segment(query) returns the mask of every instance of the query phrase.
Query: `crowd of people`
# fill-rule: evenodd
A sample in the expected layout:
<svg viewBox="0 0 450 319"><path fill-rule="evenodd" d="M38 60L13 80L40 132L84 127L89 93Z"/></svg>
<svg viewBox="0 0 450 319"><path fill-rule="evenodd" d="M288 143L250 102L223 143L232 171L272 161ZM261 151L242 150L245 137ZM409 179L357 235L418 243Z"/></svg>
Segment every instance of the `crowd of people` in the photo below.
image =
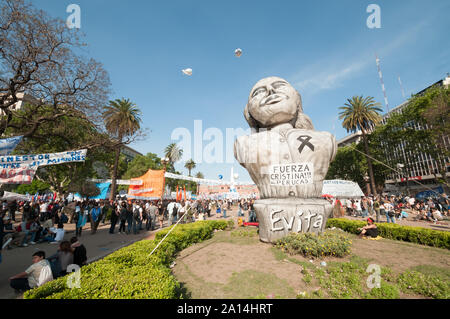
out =
<svg viewBox="0 0 450 319"><path fill-rule="evenodd" d="M413 221L427 221L435 224L450 217L450 199L445 193L441 195L424 199L417 199L413 197L405 195L368 196L355 199L328 199L334 206L333 217L340 217L347 216L367 218L369 216L374 217L376 222L379 222L386 217L386 222L391 223L395 223L399 220L406 219Z"/></svg>
<svg viewBox="0 0 450 319"><path fill-rule="evenodd" d="M49 280L49 275L39 278L42 269L50 266L52 279L65 275L69 265L75 264L81 267L86 264L87 258L86 248L80 243L79 239L84 234L83 230L89 225L91 234L95 234L100 224L110 222L109 234L137 234L144 229L148 231L177 223L188 223L209 218L215 213L215 218L227 218L227 210L230 211L232 205L238 204L238 216L243 216L246 212L250 221L256 221L256 215L253 208L253 200L242 199L238 202L230 200L184 200L180 202L172 200L128 200L119 198L115 201L103 200L90 200L69 202L64 200L46 201L2 201L0 208L0 264L1 262L1 249L10 249L43 243L55 244L59 245L57 253L47 257L42 249L33 255L33 264L24 272L10 278L10 286L16 290L22 291L36 287ZM66 223L75 224L75 235L70 240L65 240L66 231L64 227Z"/></svg>

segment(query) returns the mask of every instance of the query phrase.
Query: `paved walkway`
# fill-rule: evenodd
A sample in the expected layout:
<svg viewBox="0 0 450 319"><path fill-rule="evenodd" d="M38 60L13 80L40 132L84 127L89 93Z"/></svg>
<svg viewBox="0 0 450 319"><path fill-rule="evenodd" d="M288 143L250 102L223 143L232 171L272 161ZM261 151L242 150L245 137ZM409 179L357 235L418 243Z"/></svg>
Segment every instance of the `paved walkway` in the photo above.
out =
<svg viewBox="0 0 450 319"><path fill-rule="evenodd" d="M110 224L100 224L99 228L95 234L91 234L90 227L85 227L79 240L86 247L88 260L89 263L102 258L119 249L140 240L152 237L159 229L152 231L147 231L143 230L138 234L135 235L117 234L118 226L116 226L115 234L109 234ZM16 247L10 250L2 250L3 261L0 265L0 299L9 299L18 297L9 285L9 278L12 276L22 272L32 264L32 254L39 250L45 251L47 257L57 252L58 245L46 243L41 243L24 247ZM65 224L66 233L63 240L68 240L75 235L75 224Z"/></svg>
<svg viewBox="0 0 450 319"><path fill-rule="evenodd" d="M119 249L129 245L137 241L145 239L154 239L156 233L162 229L157 229L153 231L147 231L143 230L137 235L131 234L129 235L117 233L119 225L116 225L115 234L109 234L110 223L104 224L101 223L96 233L91 235L89 223L83 228L82 235L79 239L81 243L85 246L87 251L88 263L95 261L104 257ZM2 250L3 261L0 265L0 299L10 299L21 298L21 295L16 294L9 284L9 278L27 269L32 263L32 254L37 251L41 250L45 251L46 256L50 256L57 252L58 245L46 243L41 243L24 247L19 247L13 246L14 248L10 250ZM75 235L75 224L64 224L65 233L64 240L68 240ZM237 215L237 209L235 212L227 211L227 220ZM213 212L211 217L206 219L222 219L217 217ZM163 229L167 226L167 220L164 220ZM159 227L158 220L155 227ZM20 214L18 218L20 221Z"/></svg>

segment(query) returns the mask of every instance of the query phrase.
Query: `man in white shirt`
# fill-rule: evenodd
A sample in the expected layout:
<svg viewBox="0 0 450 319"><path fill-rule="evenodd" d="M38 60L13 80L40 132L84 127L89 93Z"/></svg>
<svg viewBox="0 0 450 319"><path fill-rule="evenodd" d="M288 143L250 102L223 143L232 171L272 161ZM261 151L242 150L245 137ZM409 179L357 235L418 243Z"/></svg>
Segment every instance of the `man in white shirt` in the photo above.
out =
<svg viewBox="0 0 450 319"><path fill-rule="evenodd" d="M51 244L58 244L64 239L65 231L63 228L64 226L64 224L60 223L59 225L58 223L58 228L53 227L49 228L49 235L47 235L44 239L43 237L43 241L47 241Z"/></svg>
<svg viewBox="0 0 450 319"><path fill-rule="evenodd" d="M10 286L17 291L24 291L29 290L38 286L39 284L41 272L44 267L49 266L49 262L45 258L45 251L39 251L34 253L32 257L33 264L29 267L23 272L9 278L10 282Z"/></svg>
<svg viewBox="0 0 450 319"><path fill-rule="evenodd" d="M168 215L168 226L171 226L173 218L173 212L174 206L177 204L173 201L169 203L167 207Z"/></svg>

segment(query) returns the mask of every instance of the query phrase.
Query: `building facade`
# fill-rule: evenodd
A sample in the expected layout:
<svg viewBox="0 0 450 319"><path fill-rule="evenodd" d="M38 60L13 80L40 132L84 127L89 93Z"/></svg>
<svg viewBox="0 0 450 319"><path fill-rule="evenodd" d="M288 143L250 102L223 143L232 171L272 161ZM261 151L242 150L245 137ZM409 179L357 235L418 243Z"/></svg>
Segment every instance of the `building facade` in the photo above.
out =
<svg viewBox="0 0 450 319"><path fill-rule="evenodd" d="M388 175L385 181L385 191L410 191L413 193L422 191L428 188L435 188L442 185L436 184L436 177L440 177L438 166L437 162L428 154L423 153L416 157L409 156L405 150L405 145L403 142L397 149L385 148L385 155L389 162L397 163L398 167L393 167L397 172L393 171ZM359 143L362 138L362 132L358 132L349 135L338 141L338 147L342 147L353 143L354 142ZM382 120L381 124L386 124L387 120L394 114L401 113L408 104L407 100L382 116ZM448 87L450 84L450 76L447 77L433 84L417 93L419 96L432 87L441 86ZM407 124L417 130L429 129L427 127L423 127L417 122L412 121ZM446 175L450 177L450 158L444 158L447 169ZM450 147L450 139L447 135L445 138L445 147ZM420 181L420 184L413 181Z"/></svg>

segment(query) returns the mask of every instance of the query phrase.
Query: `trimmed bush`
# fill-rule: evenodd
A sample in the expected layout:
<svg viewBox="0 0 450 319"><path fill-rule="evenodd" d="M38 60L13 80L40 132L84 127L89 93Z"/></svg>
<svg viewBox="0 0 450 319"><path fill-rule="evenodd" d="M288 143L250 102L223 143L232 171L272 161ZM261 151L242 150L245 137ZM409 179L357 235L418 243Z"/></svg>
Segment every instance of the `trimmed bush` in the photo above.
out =
<svg viewBox="0 0 450 319"><path fill-rule="evenodd" d="M45 298L52 299L173 299L182 298L181 286L171 273L169 265L175 258L178 252L195 243L211 238L215 229L226 229L227 221L199 221L195 223L177 226L151 256L149 256L152 251L171 228L158 232L154 241L143 240L121 249L98 261L81 268L80 288L69 288L66 283L69 275L59 278L40 287L27 291L24 295L24 299L41 299Z"/></svg>
<svg viewBox="0 0 450 319"><path fill-rule="evenodd" d="M389 223L376 223L381 237L389 239L405 241L424 245L448 249L450 249L450 232L434 230L421 227L402 226L397 224ZM366 222L347 219L343 218L328 219L327 224L328 227L336 227L348 232L355 234L359 234L358 228L365 226Z"/></svg>
<svg viewBox="0 0 450 319"><path fill-rule="evenodd" d="M317 235L313 233L291 233L287 236L278 240L275 244L277 247L290 254L300 254L306 256L318 257L331 256L342 257L348 254L350 251L351 242L349 238L343 234L340 234L332 232L326 232Z"/></svg>

